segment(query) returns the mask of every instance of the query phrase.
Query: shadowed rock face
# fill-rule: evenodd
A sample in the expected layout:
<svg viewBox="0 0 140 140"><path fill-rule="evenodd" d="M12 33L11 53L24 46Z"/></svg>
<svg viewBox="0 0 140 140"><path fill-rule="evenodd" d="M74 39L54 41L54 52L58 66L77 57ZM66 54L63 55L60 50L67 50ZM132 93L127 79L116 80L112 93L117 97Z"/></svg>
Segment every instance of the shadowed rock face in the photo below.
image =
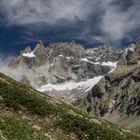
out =
<svg viewBox="0 0 140 140"><path fill-rule="evenodd" d="M42 41L38 41L40 42L38 43L33 51L35 55L35 66L39 66L47 64L48 60L47 53L46 49Z"/></svg>
<svg viewBox="0 0 140 140"><path fill-rule="evenodd" d="M116 48L113 48L104 44L104 45L99 46L91 49L86 49L86 55L90 60L97 61L105 62L110 61L118 61L121 57L122 59L122 55L124 50Z"/></svg>
<svg viewBox="0 0 140 140"><path fill-rule="evenodd" d="M122 126L134 131L140 133L140 65L139 61L140 55L140 42L138 39L133 45L133 50L132 48L128 48L127 53L124 57L118 64L118 66L116 70L112 73L108 74L96 85L92 88L90 92L87 93L87 95L77 101L76 101L74 105L76 105L84 110L97 116L103 117L108 120L119 124ZM134 59L135 61L137 63L134 63Z"/></svg>
<svg viewBox="0 0 140 140"><path fill-rule="evenodd" d="M122 65L120 64L125 65L129 65L138 64L140 60L140 39L137 40L133 43L129 45L127 49L126 49L122 60L120 60L119 64Z"/></svg>
<svg viewBox="0 0 140 140"><path fill-rule="evenodd" d="M60 55L61 56L68 57L66 58L70 57L75 59L84 58L85 56L85 48L80 44L78 44L73 41L69 43L66 42L66 43L59 42L61 43L53 43L49 44L49 46L45 49L47 49L48 55L50 62L52 62L54 58Z"/></svg>

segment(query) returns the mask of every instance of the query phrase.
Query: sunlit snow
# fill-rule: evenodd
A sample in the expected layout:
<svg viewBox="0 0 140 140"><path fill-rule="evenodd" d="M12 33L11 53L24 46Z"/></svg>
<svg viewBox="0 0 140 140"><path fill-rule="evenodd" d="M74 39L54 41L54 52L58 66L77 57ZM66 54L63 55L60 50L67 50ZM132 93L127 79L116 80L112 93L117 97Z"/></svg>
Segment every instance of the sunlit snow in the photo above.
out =
<svg viewBox="0 0 140 140"><path fill-rule="evenodd" d="M30 58L35 57L34 53L32 52L30 53L23 53L22 55L25 57L29 57Z"/></svg>
<svg viewBox="0 0 140 140"><path fill-rule="evenodd" d="M101 65L104 66L116 67L117 63L118 62L113 62L110 61L106 62L102 62Z"/></svg>
<svg viewBox="0 0 140 140"><path fill-rule="evenodd" d="M96 76L98 77L94 77L93 79L88 79L87 81L77 82L72 81L64 83L64 84L55 85L49 84L42 86L38 89L38 90L42 92L47 91L57 90L58 91L69 90L78 89L82 91L87 90L92 86L93 86L98 83L101 79L102 78L104 77L102 76Z"/></svg>
<svg viewBox="0 0 140 140"><path fill-rule="evenodd" d="M90 61L86 58L81 58L81 61L87 62L93 64L95 64L91 61Z"/></svg>

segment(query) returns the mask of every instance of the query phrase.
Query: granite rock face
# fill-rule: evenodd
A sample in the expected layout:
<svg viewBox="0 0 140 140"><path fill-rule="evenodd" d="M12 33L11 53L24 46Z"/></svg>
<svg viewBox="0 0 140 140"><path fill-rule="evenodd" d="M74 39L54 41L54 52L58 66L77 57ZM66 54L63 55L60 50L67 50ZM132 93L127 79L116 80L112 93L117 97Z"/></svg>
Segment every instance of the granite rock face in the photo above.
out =
<svg viewBox="0 0 140 140"><path fill-rule="evenodd" d="M114 122L124 127L136 132L140 133L140 62L140 40L136 40L135 42L128 47L125 51L123 55L125 55L123 57L118 63L117 69L113 72L108 74L88 92L86 96L85 95L75 102L74 105L79 107L88 112L96 116L99 116L104 118L112 122Z"/></svg>
<svg viewBox="0 0 140 140"><path fill-rule="evenodd" d="M76 43L73 41L69 43L65 42L56 43L52 43L46 48L41 40L34 49L28 47L21 51L19 55L10 62L9 67L16 71L23 69L23 72L20 79L18 80L39 90L46 93L54 98L58 99L65 102L70 103L77 107L82 109L87 112L99 117L102 117L112 122L114 122L124 127L134 131L140 133L140 68L140 39L138 39L127 48L125 49L121 49L113 48L107 45L103 45L93 48L85 48L80 44Z"/></svg>
<svg viewBox="0 0 140 140"><path fill-rule="evenodd" d="M47 64L48 60L47 56L46 49L42 41L39 41L39 42L36 46L33 51L32 51L31 47L27 47L23 50L21 51L19 56L18 56L12 60L11 61L9 64L10 67L15 68L19 66L20 65L25 65L29 67L29 68L42 66L43 65Z"/></svg>
<svg viewBox="0 0 140 140"><path fill-rule="evenodd" d="M111 61L118 61L121 57L122 59L123 53L124 55L124 50L122 49L111 47L107 45L104 44L104 45L99 46L94 48L88 49L86 49L86 56L92 61L98 61L102 62L106 61L104 62Z"/></svg>
<svg viewBox="0 0 140 140"><path fill-rule="evenodd" d="M20 55L15 58L10 62L9 67L15 69L19 67L23 67L30 71L31 71L37 75L38 72L38 78L41 74L42 75L47 79L48 83L53 84L64 83L62 82L73 81L78 82L93 78L97 76L104 75L109 72L112 68L111 66L100 64L103 62L114 61L112 62L118 61L121 55L122 55L122 52L119 48L118 50L104 45L96 48L90 49L86 49L80 44L76 43L73 41L69 43L61 43L63 42L57 43L52 43L47 47L45 47L42 41L39 41L39 42L33 50L29 47L25 48L24 50L20 52ZM30 80L27 74L26 73L26 77L30 82ZM38 83L40 82L38 79ZM97 59L98 56L98 61ZM42 69L39 68L41 67Z"/></svg>

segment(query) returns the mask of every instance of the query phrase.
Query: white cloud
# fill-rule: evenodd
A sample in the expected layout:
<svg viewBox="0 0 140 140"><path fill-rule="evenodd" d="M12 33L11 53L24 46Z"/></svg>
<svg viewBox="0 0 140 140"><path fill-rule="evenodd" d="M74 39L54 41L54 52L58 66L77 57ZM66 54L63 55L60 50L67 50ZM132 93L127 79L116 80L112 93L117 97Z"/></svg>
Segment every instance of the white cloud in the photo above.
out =
<svg viewBox="0 0 140 140"><path fill-rule="evenodd" d="M57 22L62 19L70 21L74 21L78 19L83 20L85 19L90 11L90 7L92 2L91 1L88 5L86 1L86 0L43 0L1 0L0 5L1 12L3 12L5 16L5 18L8 22L9 24L20 25L31 24L43 22L47 24L53 24Z"/></svg>
<svg viewBox="0 0 140 140"><path fill-rule="evenodd" d="M138 0L131 0L133 1L133 5L128 9L126 11L122 11L121 8L121 3L117 5L118 4L113 4L111 3L115 1L113 0L106 0L108 1L104 1L102 4L103 7L105 12L102 19L101 25L101 29L108 37L109 38L115 41L117 41L121 39L125 36L128 36L129 33L135 29L140 26L140 1Z"/></svg>
<svg viewBox="0 0 140 140"><path fill-rule="evenodd" d="M18 25L22 26L27 25L40 25L39 29L44 26L49 27L46 25L61 25L65 24L68 28L71 26L71 23L75 23L78 21L84 21L85 27L79 31L79 38L92 42L92 40L104 42L108 42L108 40L114 41L118 41L125 37L129 38L129 34L133 31L140 26L140 0L131 0L133 4L130 8L125 11L121 11L122 1L118 4L112 3L119 0L0 0L0 13L2 13L3 17L2 21L8 25ZM96 35L91 31L96 30L97 28L101 31L101 35ZM34 26L30 26L30 30L35 30ZM96 21L97 16L100 16L100 20ZM78 24L74 24L79 28L80 28ZM91 26L91 22L93 23L93 27ZM95 28L94 24L98 24ZM88 31L85 34L85 30ZM77 36L77 33L74 35Z"/></svg>
<svg viewBox="0 0 140 140"><path fill-rule="evenodd" d="M98 24L98 28L100 29L101 33L98 35L92 33L91 30L96 30L94 27L90 29L88 28L83 32L80 34L79 38L83 40L87 40L91 43L98 42L105 43L109 42L114 43L119 45L121 39L126 38L129 40L131 40L131 34L136 28L140 27L140 1L138 0L132 0L133 5L127 5L130 7L126 10L120 8L122 8L122 4L121 2L117 4L113 2L118 1L116 0L104 0L106 1L101 0L100 3L100 5L97 13L103 11L101 19Z"/></svg>

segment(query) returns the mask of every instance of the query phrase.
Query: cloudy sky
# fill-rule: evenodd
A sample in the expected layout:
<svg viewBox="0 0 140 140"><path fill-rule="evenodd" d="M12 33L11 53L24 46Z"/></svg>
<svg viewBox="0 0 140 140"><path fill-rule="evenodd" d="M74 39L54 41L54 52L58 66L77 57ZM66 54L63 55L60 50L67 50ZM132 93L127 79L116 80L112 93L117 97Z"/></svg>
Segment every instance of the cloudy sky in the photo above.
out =
<svg viewBox="0 0 140 140"><path fill-rule="evenodd" d="M0 0L0 52L10 52L12 53L18 51L24 47L28 45L33 45L39 40L43 40L47 46L48 42L67 41L75 40L81 43L87 47L93 47L99 44L105 43L114 46L121 47L125 47L139 36L140 36L140 0Z"/></svg>

